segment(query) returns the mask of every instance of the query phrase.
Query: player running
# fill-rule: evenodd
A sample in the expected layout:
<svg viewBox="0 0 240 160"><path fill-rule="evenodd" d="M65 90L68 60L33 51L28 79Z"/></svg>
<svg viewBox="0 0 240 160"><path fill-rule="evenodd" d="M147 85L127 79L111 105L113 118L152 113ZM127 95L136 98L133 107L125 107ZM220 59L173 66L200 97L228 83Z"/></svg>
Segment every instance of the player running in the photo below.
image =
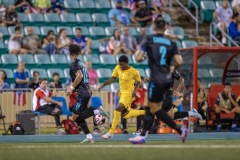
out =
<svg viewBox="0 0 240 160"><path fill-rule="evenodd" d="M75 91L76 93L76 102L72 110L73 114L73 119L82 129L87 138L83 141L80 143L92 143L95 141L90 132L88 128L87 124L85 120L86 119L92 116L99 114L103 115L109 118L109 117L108 113L103 110L94 110L90 108L88 108L88 104L92 94L90 90L89 83L89 78L87 70L84 63L77 58L81 52L81 48L77 45L71 43L69 47L70 57L72 61L70 67L70 76L72 80L72 82L68 90L67 89L67 94L70 95Z"/></svg>
<svg viewBox="0 0 240 160"><path fill-rule="evenodd" d="M126 119L146 114L144 110L131 110L131 104L134 99L135 96L136 98L136 92L140 83L141 80L139 72L128 64L128 57L124 55L123 55L119 57L118 64L115 68L112 73L112 77L102 85L100 86L98 90L101 91L101 89L108 85L109 85L114 82L117 78L119 78L120 92L120 99L118 104L115 110L114 111L114 115L111 128L110 128L109 132L104 135L100 136L106 140L112 137L115 130L120 120L121 115L122 113L122 117Z"/></svg>
<svg viewBox="0 0 240 160"><path fill-rule="evenodd" d="M178 54L178 49L175 43L168 39L164 37L164 33L166 25L166 23L163 18L159 16L156 19L154 23L154 29L156 33L155 35L149 36L142 41L140 45L140 49L139 53L136 58L136 60L141 60L144 56L144 52L146 51L149 61L149 66L151 71L150 80L148 88L148 99L149 107L146 108L146 113L144 119L143 129L140 135L129 139L129 142L136 144L141 144L145 143L145 136L148 129L150 125L152 125L151 121L154 117L155 114L158 119L160 119L169 126L177 131L180 135L181 141L185 143L188 133L188 128L180 128L171 118L167 113L162 110L162 103L164 95L168 88L170 83L172 82L172 75L170 71L170 65L172 61L172 57L175 61L175 69L182 64L182 57Z"/></svg>

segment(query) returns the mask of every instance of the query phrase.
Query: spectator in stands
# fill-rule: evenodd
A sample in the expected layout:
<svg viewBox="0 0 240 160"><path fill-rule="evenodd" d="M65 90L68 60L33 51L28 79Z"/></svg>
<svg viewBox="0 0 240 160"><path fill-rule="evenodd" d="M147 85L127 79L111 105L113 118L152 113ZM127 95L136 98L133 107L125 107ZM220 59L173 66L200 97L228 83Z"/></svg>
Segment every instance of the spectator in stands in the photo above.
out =
<svg viewBox="0 0 240 160"><path fill-rule="evenodd" d="M204 120L205 118L206 120L207 103L207 93L204 87L201 82L201 80L202 79L198 78L198 109L199 115L200 113Z"/></svg>
<svg viewBox="0 0 240 160"><path fill-rule="evenodd" d="M136 38L129 34L129 28L127 27L123 27L122 29L123 33L121 34L120 39L123 44L125 44L126 48L126 50L124 50L124 53L128 54L132 55L130 54L134 54L137 48L137 44L138 46L136 39Z"/></svg>
<svg viewBox="0 0 240 160"><path fill-rule="evenodd" d="M49 12L59 13L57 14L66 13L66 10L62 1L60 0L51 0L51 11Z"/></svg>
<svg viewBox="0 0 240 160"><path fill-rule="evenodd" d="M59 73L53 73L53 81L54 82L50 83L50 88L63 88L62 85L63 84L59 81L60 79Z"/></svg>
<svg viewBox="0 0 240 160"><path fill-rule="evenodd" d="M28 88L28 85L30 81L29 80L29 74L26 70L25 72L25 64L23 62L19 62L18 65L17 71L14 73L14 77L16 85L15 88Z"/></svg>
<svg viewBox="0 0 240 160"><path fill-rule="evenodd" d="M236 43L240 44L240 31L238 30L238 26L237 22L240 21L239 13L234 13L232 18L232 22L230 24L228 28L229 32L229 34L231 37Z"/></svg>
<svg viewBox="0 0 240 160"><path fill-rule="evenodd" d="M124 26L133 26L138 27L140 25L133 17L132 18L128 12L122 9L122 0L116 0L116 8L111 9L108 14L108 16L110 20L111 26L123 27Z"/></svg>
<svg viewBox="0 0 240 160"><path fill-rule="evenodd" d="M42 45L42 47L50 56L50 54L54 54L55 53L57 49L55 39L54 31L50 30L49 29L47 36L42 37L42 43L41 41Z"/></svg>
<svg viewBox="0 0 240 160"><path fill-rule="evenodd" d="M232 109L237 108L238 106L235 95L231 92L231 84L228 82L224 84L224 91L218 94L218 96L215 103L215 111L217 127L217 131L221 131L222 127L220 122L221 118L220 113L223 112L227 113L227 114L231 113ZM233 122L232 129L233 130L239 130L240 132L240 128L237 127L235 122L234 124ZM238 118L239 118L237 114L235 114L235 121L236 122Z"/></svg>
<svg viewBox="0 0 240 160"><path fill-rule="evenodd" d="M155 15L162 14L163 8L165 3L164 0L151 0L151 7L150 7L153 11L153 13L157 14Z"/></svg>
<svg viewBox="0 0 240 160"><path fill-rule="evenodd" d="M4 21L4 19L6 12L6 8L4 4L0 4L0 27L5 27L6 25Z"/></svg>
<svg viewBox="0 0 240 160"><path fill-rule="evenodd" d="M86 65L87 71L88 69L89 81L89 86L93 89L97 89L98 85L98 78L96 70L95 71L92 67L92 63L90 61L86 61L85 63Z"/></svg>
<svg viewBox="0 0 240 160"><path fill-rule="evenodd" d="M62 134L66 133L61 129L60 115L62 114L61 106L62 108L62 102L60 102L56 101L51 98L52 97L57 95L56 89L54 87L53 92L49 92L47 89L48 83L47 79L41 79L39 82L39 87L34 91L33 98L32 103L33 101L33 109L38 112L54 116L56 125L57 127L57 132L58 134Z"/></svg>
<svg viewBox="0 0 240 160"><path fill-rule="evenodd" d="M8 45L9 53L16 54L27 54L28 52L28 50L24 49L22 46L22 42L23 34L21 32L21 27L15 27L15 34L11 35Z"/></svg>
<svg viewBox="0 0 240 160"><path fill-rule="evenodd" d="M72 43L70 38L67 37L67 33L66 29L60 29L58 37L57 44L58 52L62 54L68 55L69 53L69 45Z"/></svg>
<svg viewBox="0 0 240 160"><path fill-rule="evenodd" d="M35 0L34 2L34 6L35 8L38 12L43 14L48 12L51 7L51 3L50 0Z"/></svg>
<svg viewBox="0 0 240 160"><path fill-rule="evenodd" d="M224 36L224 31L225 33L231 21L231 16L232 18L233 13L232 9L228 6L228 0L224 0L221 7L220 5L216 10L213 15L215 20L218 22L217 26L222 32L222 43L225 44L227 43L227 40L225 34Z"/></svg>
<svg viewBox="0 0 240 160"><path fill-rule="evenodd" d="M39 87L39 72L38 71L34 71L33 74L33 81L30 83L29 88L31 88L33 91Z"/></svg>
<svg viewBox="0 0 240 160"><path fill-rule="evenodd" d="M146 39L147 34L146 36L146 28L142 27L140 29L140 35L137 39L137 43L140 44L145 37Z"/></svg>
<svg viewBox="0 0 240 160"><path fill-rule="evenodd" d="M117 55L117 54L121 53L122 50L126 50L125 44L122 43L120 37L120 31L119 29L115 29L113 33L113 34L112 38L111 36L108 43L106 47L106 52L109 54Z"/></svg>
<svg viewBox="0 0 240 160"><path fill-rule="evenodd" d="M0 70L0 92L2 89L6 89L10 88L10 87L6 80L7 78L6 74L4 70Z"/></svg>
<svg viewBox="0 0 240 160"><path fill-rule="evenodd" d="M92 41L91 39L87 37L82 35L82 29L80 28L76 28L75 31L75 37L72 39L74 44L77 44L82 48L81 53L82 54L90 54L91 52Z"/></svg>
<svg viewBox="0 0 240 160"><path fill-rule="evenodd" d="M32 1L30 0L17 0L15 3L16 8L19 8L20 9L20 13L21 12L28 14L32 12L33 6Z"/></svg>
<svg viewBox="0 0 240 160"><path fill-rule="evenodd" d="M18 15L15 9L15 6L12 4L10 4L3 19L5 20L3 20L7 27L8 26L21 26L20 21L18 17Z"/></svg>
<svg viewBox="0 0 240 160"><path fill-rule="evenodd" d="M144 0L142 0L138 2L138 6L139 8L135 15L135 18L137 22L141 24L142 27L150 26L152 22L152 13L149 9L148 11L146 3Z"/></svg>
<svg viewBox="0 0 240 160"><path fill-rule="evenodd" d="M240 4L240 0L233 0L232 3L232 7L235 11L237 8Z"/></svg>
<svg viewBox="0 0 240 160"><path fill-rule="evenodd" d="M38 35L34 35L34 31L32 27L27 27L27 35L24 36L22 40L22 44L24 49L27 49L30 53L35 54L39 53L40 54L46 54L47 52L43 49L39 49L38 46L38 42L39 38Z"/></svg>
<svg viewBox="0 0 240 160"><path fill-rule="evenodd" d="M172 31L172 27L170 23L167 23L167 25L166 29L164 33L164 35L168 37L169 39L174 40L180 39L180 40L184 38L182 35L175 35Z"/></svg>

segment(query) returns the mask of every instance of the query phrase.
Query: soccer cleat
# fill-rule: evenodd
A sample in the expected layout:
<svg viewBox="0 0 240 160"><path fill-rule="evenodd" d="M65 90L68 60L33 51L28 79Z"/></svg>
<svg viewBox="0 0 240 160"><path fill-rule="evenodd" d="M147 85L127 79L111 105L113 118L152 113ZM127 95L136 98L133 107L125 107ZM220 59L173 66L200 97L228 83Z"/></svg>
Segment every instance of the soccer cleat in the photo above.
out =
<svg viewBox="0 0 240 160"><path fill-rule="evenodd" d="M133 135L136 136L140 136L141 133L139 132L133 132Z"/></svg>
<svg viewBox="0 0 240 160"><path fill-rule="evenodd" d="M137 136L133 138L130 138L128 141L133 144L144 144L145 142L145 137L141 136Z"/></svg>
<svg viewBox="0 0 240 160"><path fill-rule="evenodd" d="M123 129L122 132L122 134L128 134L128 133L127 129Z"/></svg>
<svg viewBox="0 0 240 160"><path fill-rule="evenodd" d="M202 116L200 115L196 109L192 109L191 111L193 114L193 116L201 120L202 120Z"/></svg>
<svg viewBox="0 0 240 160"><path fill-rule="evenodd" d="M110 118L110 114L106 111L102 109L100 111L100 115L102 115L108 118L109 120Z"/></svg>
<svg viewBox="0 0 240 160"><path fill-rule="evenodd" d="M185 128L180 129L182 130L182 135L181 133L180 138L183 144L187 139L188 133L189 133L188 129L184 127Z"/></svg>
<svg viewBox="0 0 240 160"><path fill-rule="evenodd" d="M95 142L94 138L87 138L83 141L79 143L94 143Z"/></svg>
<svg viewBox="0 0 240 160"><path fill-rule="evenodd" d="M222 126L220 125L218 125L216 131L217 132L221 132L222 130Z"/></svg>
<svg viewBox="0 0 240 160"><path fill-rule="evenodd" d="M109 133L107 133L101 136L101 138L105 140L107 140L113 137L114 136Z"/></svg>
<svg viewBox="0 0 240 160"><path fill-rule="evenodd" d="M234 132L240 132L240 128L236 126L232 127L231 126L231 131Z"/></svg>
<svg viewBox="0 0 240 160"><path fill-rule="evenodd" d="M58 136L59 135L63 135L67 133L66 132L59 128L57 131Z"/></svg>

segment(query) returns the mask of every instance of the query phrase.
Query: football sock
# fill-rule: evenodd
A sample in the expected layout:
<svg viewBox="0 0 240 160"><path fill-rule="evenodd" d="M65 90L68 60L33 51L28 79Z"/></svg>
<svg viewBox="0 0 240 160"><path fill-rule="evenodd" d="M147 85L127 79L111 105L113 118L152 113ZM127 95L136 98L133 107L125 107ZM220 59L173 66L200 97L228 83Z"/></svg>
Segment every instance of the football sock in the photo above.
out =
<svg viewBox="0 0 240 160"><path fill-rule="evenodd" d="M155 113L155 114L157 117L159 119L165 123L170 127L173 129L175 129L181 136L182 132L180 128L172 119L168 114L161 109L160 110Z"/></svg>
<svg viewBox="0 0 240 160"><path fill-rule="evenodd" d="M240 117L240 114L236 113L235 114L233 124L237 124Z"/></svg>
<svg viewBox="0 0 240 160"><path fill-rule="evenodd" d="M113 134L120 120L121 114L121 112L114 110L114 115L111 127L109 131L110 134Z"/></svg>
<svg viewBox="0 0 240 160"><path fill-rule="evenodd" d="M146 136L147 132L150 131L151 128L153 124L154 119L154 115L150 112L150 108L149 107L145 107L145 112L146 110L143 120L143 127L142 131L140 135L142 136Z"/></svg>
<svg viewBox="0 0 240 160"><path fill-rule="evenodd" d="M85 135L91 134L90 133L89 129L85 120L84 120L79 123L79 124L83 131Z"/></svg>
<svg viewBox="0 0 240 160"><path fill-rule="evenodd" d="M93 137L91 133L90 133L86 135L87 138L92 139Z"/></svg>
<svg viewBox="0 0 240 160"><path fill-rule="evenodd" d="M122 118L128 119L134 117L140 116L145 114L145 110L130 110L128 114Z"/></svg>
<svg viewBox="0 0 240 160"><path fill-rule="evenodd" d="M174 114L174 119L173 117L174 120L187 117L190 116L192 116L187 112L177 112L175 113Z"/></svg>

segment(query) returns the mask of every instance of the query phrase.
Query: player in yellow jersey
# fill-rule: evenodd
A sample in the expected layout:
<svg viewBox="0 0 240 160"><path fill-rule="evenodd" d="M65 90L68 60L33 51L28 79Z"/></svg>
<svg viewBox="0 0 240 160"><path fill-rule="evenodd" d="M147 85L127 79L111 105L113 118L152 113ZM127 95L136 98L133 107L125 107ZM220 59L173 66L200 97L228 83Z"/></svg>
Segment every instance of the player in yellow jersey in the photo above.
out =
<svg viewBox="0 0 240 160"><path fill-rule="evenodd" d="M108 133L102 136L101 137L106 140L112 137L113 134L120 120L121 115L122 113L122 117L126 119L146 114L144 110L131 110L130 106L136 95L136 92L141 80L141 78L139 72L128 64L128 57L124 55L123 55L119 57L118 64L115 68L112 73L112 77L102 85L98 88L99 91L106 86L112 83L118 78L119 78L120 92L120 99L118 104L115 110L114 111L114 115L111 128Z"/></svg>

